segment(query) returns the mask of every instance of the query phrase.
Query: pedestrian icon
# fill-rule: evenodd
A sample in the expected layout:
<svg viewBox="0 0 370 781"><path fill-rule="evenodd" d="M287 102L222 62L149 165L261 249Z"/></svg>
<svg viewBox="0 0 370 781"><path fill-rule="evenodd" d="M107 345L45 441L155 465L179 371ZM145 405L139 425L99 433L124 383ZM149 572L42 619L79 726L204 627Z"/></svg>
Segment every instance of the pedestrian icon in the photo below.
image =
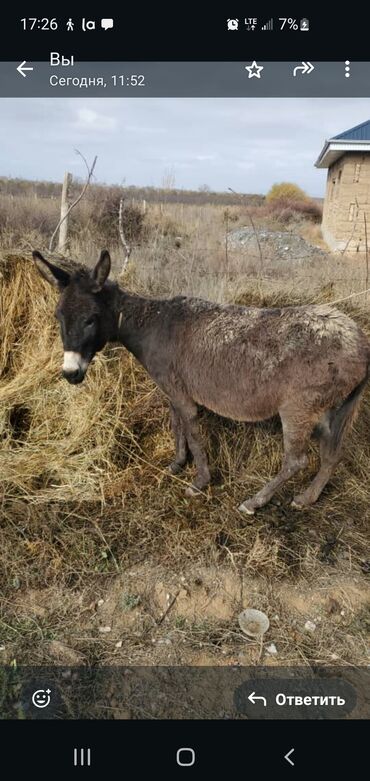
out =
<svg viewBox="0 0 370 781"><path fill-rule="evenodd" d="M67 22L67 31L73 31L74 27L74 24L72 19L70 17Z"/></svg>

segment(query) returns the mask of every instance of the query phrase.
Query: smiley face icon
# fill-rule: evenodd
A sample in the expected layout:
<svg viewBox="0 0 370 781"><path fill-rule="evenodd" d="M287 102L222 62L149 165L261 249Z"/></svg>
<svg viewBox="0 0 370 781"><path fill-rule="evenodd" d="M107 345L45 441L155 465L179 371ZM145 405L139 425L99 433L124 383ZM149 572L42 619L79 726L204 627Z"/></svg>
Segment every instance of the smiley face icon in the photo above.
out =
<svg viewBox="0 0 370 781"><path fill-rule="evenodd" d="M45 689L39 689L33 693L32 698L32 702L35 707L39 708L43 708L47 707L50 703L51 699L51 690L49 689L43 690Z"/></svg>

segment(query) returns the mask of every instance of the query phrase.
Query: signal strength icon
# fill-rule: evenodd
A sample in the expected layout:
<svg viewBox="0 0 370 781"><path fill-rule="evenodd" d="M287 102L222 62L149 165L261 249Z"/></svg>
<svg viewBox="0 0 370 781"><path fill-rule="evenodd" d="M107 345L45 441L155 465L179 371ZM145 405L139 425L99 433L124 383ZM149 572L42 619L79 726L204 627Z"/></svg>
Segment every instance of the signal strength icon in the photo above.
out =
<svg viewBox="0 0 370 781"><path fill-rule="evenodd" d="M263 25L261 29L264 31L271 30L273 30L273 18L272 18L264 25Z"/></svg>

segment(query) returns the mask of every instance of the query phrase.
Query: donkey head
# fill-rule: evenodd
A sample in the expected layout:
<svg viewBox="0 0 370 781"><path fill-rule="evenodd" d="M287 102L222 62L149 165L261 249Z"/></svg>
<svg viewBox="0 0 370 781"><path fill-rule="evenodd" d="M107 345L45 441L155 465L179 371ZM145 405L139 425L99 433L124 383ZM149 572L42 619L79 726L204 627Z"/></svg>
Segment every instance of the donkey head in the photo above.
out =
<svg viewBox="0 0 370 781"><path fill-rule="evenodd" d="M111 307L106 281L110 272L111 264L109 251L103 250L93 271L78 271L72 274L46 260L38 251L33 252L33 257L39 271L48 282L58 289L61 294L56 308L55 315L59 322L64 350L63 377L73 384L82 383L88 367L96 352L102 349L109 339L114 325L114 314Z"/></svg>

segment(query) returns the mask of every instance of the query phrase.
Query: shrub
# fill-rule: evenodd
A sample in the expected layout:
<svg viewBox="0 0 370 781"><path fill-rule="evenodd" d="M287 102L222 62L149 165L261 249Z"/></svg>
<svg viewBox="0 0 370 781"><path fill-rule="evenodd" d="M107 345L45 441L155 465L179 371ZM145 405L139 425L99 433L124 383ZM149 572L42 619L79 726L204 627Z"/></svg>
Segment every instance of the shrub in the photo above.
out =
<svg viewBox="0 0 370 781"><path fill-rule="evenodd" d="M271 202L282 199L286 200L301 201L307 200L308 198L307 194L298 186L293 183L287 182L283 182L274 184L269 191L266 196L266 201Z"/></svg>
<svg viewBox="0 0 370 781"><path fill-rule="evenodd" d="M269 202L268 207L269 213L281 222L286 223L293 222L301 219L305 219L317 223L321 222L322 216L322 209L321 205L312 199L306 198L306 200L296 200L285 198L280 198Z"/></svg>
<svg viewBox="0 0 370 781"><path fill-rule="evenodd" d="M95 201L89 217L89 228L94 231L95 235L100 237L103 242L110 243L117 242L119 235L118 229L119 219L119 209L122 193L111 192L107 190L105 197L100 200L100 202ZM126 240L131 244L137 243L141 237L143 228L143 224L145 216L141 208L134 205L124 203L122 215L122 227Z"/></svg>

